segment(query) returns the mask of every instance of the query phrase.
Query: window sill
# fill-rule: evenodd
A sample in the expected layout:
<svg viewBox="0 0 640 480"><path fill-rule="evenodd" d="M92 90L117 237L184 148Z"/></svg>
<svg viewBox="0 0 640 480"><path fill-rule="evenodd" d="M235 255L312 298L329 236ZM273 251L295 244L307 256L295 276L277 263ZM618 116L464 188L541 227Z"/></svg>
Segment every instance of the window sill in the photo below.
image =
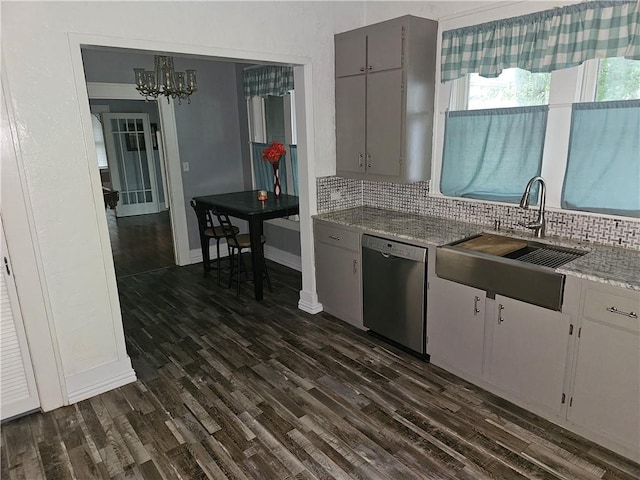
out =
<svg viewBox="0 0 640 480"><path fill-rule="evenodd" d="M300 222L298 221L290 220L286 218L278 218L274 219L264 221L271 225L276 226L290 230L296 231L300 232Z"/></svg>

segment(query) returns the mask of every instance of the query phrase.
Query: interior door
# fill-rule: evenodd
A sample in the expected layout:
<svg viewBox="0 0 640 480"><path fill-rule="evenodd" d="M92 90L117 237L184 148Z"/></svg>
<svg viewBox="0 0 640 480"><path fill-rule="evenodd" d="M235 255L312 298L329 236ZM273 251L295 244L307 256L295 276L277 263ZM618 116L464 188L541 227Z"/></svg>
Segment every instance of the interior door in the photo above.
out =
<svg viewBox="0 0 640 480"><path fill-rule="evenodd" d="M148 114L140 113L102 113L105 141L113 188L119 192L119 201L116 207L116 216L120 217L160 212L156 171L153 156L153 141Z"/></svg>
<svg viewBox="0 0 640 480"><path fill-rule="evenodd" d="M23 323L19 301L13 277L13 269L11 264L1 219L0 220L0 229L2 252L2 275L0 275L1 324L0 347L0 394L1 404L0 408L2 420L40 408L40 404L30 354Z"/></svg>

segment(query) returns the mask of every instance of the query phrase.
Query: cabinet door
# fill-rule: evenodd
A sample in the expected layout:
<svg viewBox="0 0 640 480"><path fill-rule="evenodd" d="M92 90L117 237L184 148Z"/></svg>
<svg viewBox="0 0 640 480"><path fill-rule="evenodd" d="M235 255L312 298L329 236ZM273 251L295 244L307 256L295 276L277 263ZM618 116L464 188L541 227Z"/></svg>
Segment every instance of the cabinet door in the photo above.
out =
<svg viewBox="0 0 640 480"><path fill-rule="evenodd" d="M0 318L0 381L0 412L2 420L37 409L40 405L34 374L17 292L2 223L0 218L0 239L3 255L3 270L0 274L0 295L2 308Z"/></svg>
<svg viewBox="0 0 640 480"><path fill-rule="evenodd" d="M319 299L325 311L359 328L363 328L361 309L361 284L360 277L359 256L357 252L318 242L315 248L317 289Z"/></svg>
<svg viewBox="0 0 640 480"><path fill-rule="evenodd" d="M485 292L471 287L434 277L429 282L427 329L428 342L427 347L427 353L431 355L431 362L445 368L449 366L480 379L482 373L485 315Z"/></svg>
<svg viewBox="0 0 640 480"><path fill-rule="evenodd" d="M498 310L493 327L493 342L491 356L491 382L498 387L512 393L528 403L545 407L556 413L560 412L570 326L570 317L564 314L508 298L497 295L495 302Z"/></svg>
<svg viewBox="0 0 640 480"><path fill-rule="evenodd" d="M402 151L402 130L403 126L402 103L402 70L391 70L367 75L367 107L366 120L367 132L366 141L367 145L366 158L367 174L395 177L400 175L401 171L400 159Z"/></svg>
<svg viewBox="0 0 640 480"><path fill-rule="evenodd" d="M366 35L364 31L358 32L349 32L334 36L335 48L335 71L336 77L340 77L360 74L364 74L366 63Z"/></svg>
<svg viewBox="0 0 640 480"><path fill-rule="evenodd" d="M637 452L640 450L640 336L637 331L626 330L585 318L580 329L578 352L572 396L568 413L569 420L620 443Z"/></svg>
<svg viewBox="0 0 640 480"><path fill-rule="evenodd" d="M366 93L365 76L336 78L336 146L337 168L338 173L347 172L364 173L365 143Z"/></svg>
<svg viewBox="0 0 640 480"><path fill-rule="evenodd" d="M367 70L370 72L376 72L391 69L398 69L402 67L403 53L403 25L396 21L392 21L373 25L367 28Z"/></svg>

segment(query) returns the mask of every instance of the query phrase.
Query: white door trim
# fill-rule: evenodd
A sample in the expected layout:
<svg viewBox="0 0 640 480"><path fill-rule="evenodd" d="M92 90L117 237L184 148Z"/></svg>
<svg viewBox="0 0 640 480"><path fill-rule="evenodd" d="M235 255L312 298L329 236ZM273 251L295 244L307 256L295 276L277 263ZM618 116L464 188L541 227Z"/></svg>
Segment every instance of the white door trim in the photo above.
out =
<svg viewBox="0 0 640 480"><path fill-rule="evenodd" d="M174 104L162 101L157 102L160 119L160 128L162 132L163 152L168 187L165 191L165 202L169 208L171 221L175 260L176 264L180 266L191 264L188 236L186 209L182 179L181 166L178 144ZM119 84L95 82L87 82L86 87L89 99L116 100L129 100L144 101L134 84Z"/></svg>
<svg viewBox="0 0 640 480"><path fill-rule="evenodd" d="M26 180L20 147L17 137L15 113L10 102L11 97L6 76L6 69L1 72L2 94L2 129L1 156L2 198L6 200L0 205L4 224L7 244L10 245L14 270L20 274L14 278L20 302L26 336L31 350L31 358L41 407L45 412L63 406L66 400L66 385L51 307L35 225L30 197L27 195Z"/></svg>
<svg viewBox="0 0 640 480"><path fill-rule="evenodd" d="M314 94L312 86L312 64L310 58L294 55L231 49L205 45L193 45L174 42L77 33L69 33L68 36L81 120L88 152L93 142L88 98L81 53L81 47L86 46L109 47L157 52L173 52L178 54L197 55L222 58L235 61L248 61L281 63L294 65L294 76L296 84L302 91L302 95L296 94L296 123L298 135L298 148L300 204L302 277L299 307L310 313L317 313L321 307L317 300L315 277L313 239L311 216L317 212L315 165L315 154L313 130L314 122ZM166 156L177 159L168 165L179 170L180 163L170 148L171 142L166 139L172 133L165 130ZM186 223L186 209L180 209L185 218L184 229L175 224L176 231L187 236ZM96 194L96 210L102 209L102 204ZM89 154L89 161L97 161ZM176 207L179 199L174 196ZM100 234L107 237L106 230ZM118 305L116 297L113 305ZM98 180L97 175L93 182ZM113 282L115 288L115 276Z"/></svg>

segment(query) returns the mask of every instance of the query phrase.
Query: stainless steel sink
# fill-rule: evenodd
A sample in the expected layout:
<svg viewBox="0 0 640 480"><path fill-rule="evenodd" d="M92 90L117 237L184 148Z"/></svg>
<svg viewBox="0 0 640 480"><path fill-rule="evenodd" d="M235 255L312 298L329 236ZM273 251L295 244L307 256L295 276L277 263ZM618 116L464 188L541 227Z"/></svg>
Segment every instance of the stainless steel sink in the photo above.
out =
<svg viewBox="0 0 640 480"><path fill-rule="evenodd" d="M440 277L487 291L490 294L499 294L551 309L561 311L564 283L564 275L556 272L555 269L583 255L587 252L530 241L520 241L521 246L507 253L499 255L472 250L464 247L464 243L480 236L476 235L436 248L436 274ZM507 242L513 242L514 238L491 235L494 243L502 238Z"/></svg>

